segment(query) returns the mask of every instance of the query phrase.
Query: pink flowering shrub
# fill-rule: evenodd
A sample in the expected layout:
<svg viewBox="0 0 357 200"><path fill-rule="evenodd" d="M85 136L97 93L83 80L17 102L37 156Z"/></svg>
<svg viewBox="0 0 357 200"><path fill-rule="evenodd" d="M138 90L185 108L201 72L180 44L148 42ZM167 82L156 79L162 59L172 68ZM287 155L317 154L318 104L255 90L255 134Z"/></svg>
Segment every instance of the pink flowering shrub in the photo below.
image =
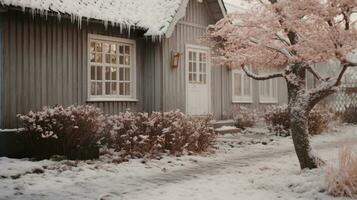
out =
<svg viewBox="0 0 357 200"><path fill-rule="evenodd" d="M212 128L208 126L209 118L193 118L177 111L163 113L155 112L150 115L147 113L135 113L127 112L117 115L109 117L108 122L112 127L110 132L111 136L111 140L110 145L122 153L123 158L127 159L132 158L152 157L162 153L167 153L175 155L185 153L198 153L206 151L210 148L215 138L215 134Z"/></svg>
<svg viewBox="0 0 357 200"><path fill-rule="evenodd" d="M70 106L65 108L61 106L49 107L44 107L41 111L33 112L32 111L25 115L17 115L22 122L27 134L30 138L32 145L36 146L40 143L44 143L55 140L58 146L52 148L57 148L57 153L62 153L64 154L71 149L81 147L88 147L95 146L108 130L106 121L106 117L100 109L93 106L85 105L79 106Z"/></svg>
<svg viewBox="0 0 357 200"><path fill-rule="evenodd" d="M341 149L339 156L339 166L329 166L326 171L327 190L328 194L336 197L340 197L347 196L353 198L357 198L357 154L352 152L350 148L345 147Z"/></svg>
<svg viewBox="0 0 357 200"><path fill-rule="evenodd" d="M253 109L249 109L243 106L239 106L239 107L235 112L233 118L235 122L235 126L238 128L243 129L243 130L249 127L253 127L258 119L257 110Z"/></svg>

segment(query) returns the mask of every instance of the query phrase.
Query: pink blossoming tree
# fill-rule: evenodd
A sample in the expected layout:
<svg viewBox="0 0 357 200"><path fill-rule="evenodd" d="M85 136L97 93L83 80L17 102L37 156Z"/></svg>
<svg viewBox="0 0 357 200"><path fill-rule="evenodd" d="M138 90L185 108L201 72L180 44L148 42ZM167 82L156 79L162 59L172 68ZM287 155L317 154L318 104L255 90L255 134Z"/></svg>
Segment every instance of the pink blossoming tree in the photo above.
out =
<svg viewBox="0 0 357 200"><path fill-rule="evenodd" d="M350 58L353 50L357 49L357 38L356 23L353 19L353 14L357 5L357 0L256 0L254 5L247 12L231 14L208 28L206 38L216 50L216 59L223 64L232 68L240 68L250 77L256 80L266 80L280 77L286 80L288 91L288 104L293 142L300 164L301 168L316 168L323 161L313 154L309 141L307 116L317 103L337 90L343 76L348 68L357 66ZM339 73L326 77L322 76L313 66L317 63L322 63L331 60L338 61L341 66ZM319 84L310 90L306 90L306 72L311 73L317 79ZM260 70L270 68L274 68L277 73L258 75L249 70L246 66L252 66Z"/></svg>

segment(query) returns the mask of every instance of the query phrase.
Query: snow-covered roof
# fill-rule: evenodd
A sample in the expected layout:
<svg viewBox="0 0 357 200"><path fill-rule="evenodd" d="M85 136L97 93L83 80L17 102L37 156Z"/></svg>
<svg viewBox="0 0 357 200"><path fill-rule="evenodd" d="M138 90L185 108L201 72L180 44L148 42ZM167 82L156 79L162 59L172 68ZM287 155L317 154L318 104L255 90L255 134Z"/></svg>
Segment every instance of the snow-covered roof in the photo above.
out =
<svg viewBox="0 0 357 200"><path fill-rule="evenodd" d="M182 0L0 0L0 4L4 6L11 6L20 7L24 10L27 8L31 9L36 12L47 14L47 12L54 12L60 14L66 14L70 15L72 19L77 20L80 24L83 18L102 20L106 25L109 23L114 25L131 27L133 26L147 30L145 35L152 36L159 36L165 34L169 26L181 4Z"/></svg>

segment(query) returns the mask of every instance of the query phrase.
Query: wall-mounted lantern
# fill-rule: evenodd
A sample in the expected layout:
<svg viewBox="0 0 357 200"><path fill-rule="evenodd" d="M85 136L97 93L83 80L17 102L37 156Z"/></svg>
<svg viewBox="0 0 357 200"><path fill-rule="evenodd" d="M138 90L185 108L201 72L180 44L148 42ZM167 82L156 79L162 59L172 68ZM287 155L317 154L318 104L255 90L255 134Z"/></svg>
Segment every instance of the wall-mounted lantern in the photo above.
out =
<svg viewBox="0 0 357 200"><path fill-rule="evenodd" d="M178 68L181 55L181 53L177 52L172 52L172 56L171 60L172 58L171 65L172 63L172 68Z"/></svg>

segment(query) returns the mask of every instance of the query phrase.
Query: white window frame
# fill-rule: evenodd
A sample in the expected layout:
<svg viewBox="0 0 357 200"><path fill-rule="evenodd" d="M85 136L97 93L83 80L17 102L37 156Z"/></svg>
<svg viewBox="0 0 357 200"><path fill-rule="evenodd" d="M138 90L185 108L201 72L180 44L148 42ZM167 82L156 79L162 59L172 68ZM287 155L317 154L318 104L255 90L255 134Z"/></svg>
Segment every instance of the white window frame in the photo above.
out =
<svg viewBox="0 0 357 200"><path fill-rule="evenodd" d="M251 77L250 79L243 70L239 69L234 69L231 71L232 87L232 103L253 103L253 81ZM240 74L241 76L241 89L242 95L235 95L235 77L234 79L235 74ZM245 80L244 82L245 77L249 78L249 79L250 85L250 95L246 95L244 94L245 84ZM251 70L251 66L247 69Z"/></svg>
<svg viewBox="0 0 357 200"><path fill-rule="evenodd" d="M263 81L259 81L259 102L262 103L266 103L273 104L278 103L278 79L276 78L272 79L271 79ZM269 91L271 92L269 96L263 96L262 93L262 88L263 84L267 84L265 83L269 83ZM275 97L274 94L274 87L275 89Z"/></svg>
<svg viewBox="0 0 357 200"><path fill-rule="evenodd" d="M87 80L88 87L87 85L87 102L96 102L115 101L119 101L134 102L138 101L137 97L136 88L136 41L128 39L107 36L94 34L88 34L88 43L87 50L88 54L87 67L88 72L87 75L88 82ZM118 94L116 95L91 95L91 65L100 65L104 67L106 66L105 64L91 63L90 58L90 45L91 41L106 41L112 43L118 43L128 45L132 47L129 54L131 58L130 60L132 64L130 70L130 96L122 96ZM103 81L105 81L105 77L103 74ZM103 55L102 59L105 59L105 56ZM119 82L119 77L117 77L117 81ZM105 86L103 86L103 91L105 90ZM117 90L119 90L119 86L117 86ZM119 73L116 74L119 76Z"/></svg>

